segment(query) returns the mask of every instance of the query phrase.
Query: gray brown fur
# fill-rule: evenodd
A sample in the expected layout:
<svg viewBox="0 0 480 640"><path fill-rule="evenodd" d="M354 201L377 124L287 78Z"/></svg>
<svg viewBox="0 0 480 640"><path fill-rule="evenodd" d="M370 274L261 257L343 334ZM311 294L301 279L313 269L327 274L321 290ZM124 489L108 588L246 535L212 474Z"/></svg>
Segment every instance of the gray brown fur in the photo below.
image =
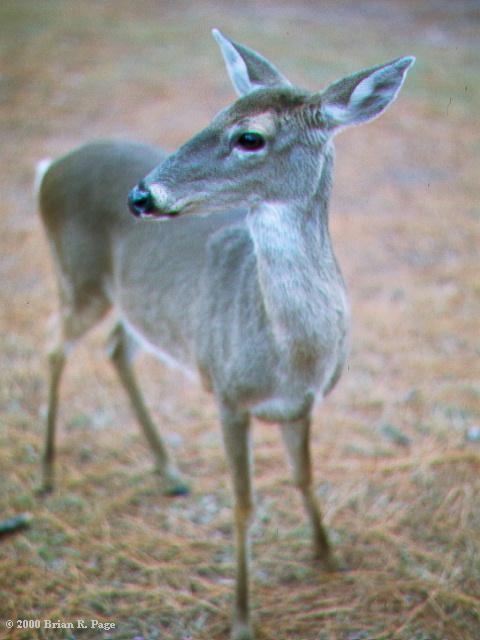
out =
<svg viewBox="0 0 480 640"><path fill-rule="evenodd" d="M109 342L110 355L154 453L167 493L186 493L186 487L147 411L131 365L136 345L145 346L166 362L193 374L195 370L217 400L235 496L235 528L237 543L237 575L232 636L237 640L253 639L249 610L249 528L253 505L251 481L250 416L280 423L297 487L301 493L312 527L314 554L328 570L335 564L314 492L309 443L312 407L336 385L348 354L349 310L345 287L331 244L327 217L333 169L333 135L343 127L376 117L393 101L413 60L407 57L351 76L320 93L308 93L293 86L266 59L214 32L240 99L215 117L211 125L166 159L161 151L151 147L123 142L100 142L84 146L50 165L40 187L40 208L54 258L60 289L62 333L58 346L50 355L51 376L43 487L52 489L58 387L68 351L74 343L112 308L118 321ZM245 150L238 141L243 129L261 134L265 146L255 151ZM136 183L140 184L129 194L134 211L143 217L176 218L156 224L136 219L127 212L127 194Z"/></svg>

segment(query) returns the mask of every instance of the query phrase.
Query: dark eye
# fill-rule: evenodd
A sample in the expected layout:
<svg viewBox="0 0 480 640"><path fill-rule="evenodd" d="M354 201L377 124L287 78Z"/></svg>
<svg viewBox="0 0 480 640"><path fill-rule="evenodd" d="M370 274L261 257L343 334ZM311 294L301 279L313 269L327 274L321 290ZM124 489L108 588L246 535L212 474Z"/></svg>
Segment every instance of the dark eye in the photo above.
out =
<svg viewBox="0 0 480 640"><path fill-rule="evenodd" d="M245 132L240 135L236 141L235 145L245 151L257 151L261 149L265 146L265 141L264 137L260 134L256 132Z"/></svg>

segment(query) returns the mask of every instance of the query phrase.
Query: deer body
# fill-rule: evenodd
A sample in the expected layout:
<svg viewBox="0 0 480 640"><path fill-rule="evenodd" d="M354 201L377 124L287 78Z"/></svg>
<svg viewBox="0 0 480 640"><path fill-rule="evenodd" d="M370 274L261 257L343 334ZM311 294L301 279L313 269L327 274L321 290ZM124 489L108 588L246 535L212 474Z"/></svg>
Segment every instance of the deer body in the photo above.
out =
<svg viewBox="0 0 480 640"><path fill-rule="evenodd" d="M119 142L102 142L86 145L53 165L42 183L42 212L57 257L66 262L59 264L60 280L73 281L79 274L86 280L63 294L88 301L92 318L112 307L129 335L167 363L185 370L191 378L199 368L206 387L264 419L276 422L300 416L310 410L311 401L331 388L346 357L346 336L348 328L348 307L343 282L329 241L327 211L316 201L303 228L295 222L300 212L270 203L259 210L240 209L194 219L186 217L167 225L146 225L124 214L128 188L163 157L160 151L143 145ZM121 167L124 179L101 209L88 203L93 179L108 182L108 172L118 176ZM66 193L62 186L71 171L80 176ZM60 211L71 214L59 223L57 216ZM92 173L77 170L77 165L88 166ZM182 299L182 313L178 314L178 298ZM215 331L205 331L207 325L215 327ZM79 225L84 239L80 244ZM91 213L91 221L83 212ZM94 260L96 247L99 259Z"/></svg>
<svg viewBox="0 0 480 640"><path fill-rule="evenodd" d="M252 510L250 416L280 424L295 479L312 525L314 553L328 570L335 565L314 493L309 444L312 405L331 390L340 376L348 351L349 311L344 283L333 252L328 227L328 206L332 182L333 134L341 128L376 117L394 99L413 60L406 58L350 76L317 95L295 88L264 57L214 32L240 100L214 117L212 124L169 157L151 146L106 141L85 146L52 164L44 177L40 192L41 213L53 251L59 282L63 335L50 357L51 373L44 466L44 489L52 488L55 431L59 384L69 347L113 307L117 321L109 343L110 355L152 449L167 493L180 494L188 491L148 413L130 363L136 346L143 346L169 365L180 367L191 377L198 371L206 388L213 392L218 405L235 498L235 527L237 546L237 574L233 631L234 640L250 640L248 531ZM127 215L127 195L130 209L139 218L170 219L162 224L147 223Z"/></svg>
<svg viewBox="0 0 480 640"><path fill-rule="evenodd" d="M312 220L292 231L292 217L299 215L280 206L266 205L248 212L244 210L202 218L181 218L169 225L137 226L121 241L116 257L116 294L121 317L152 344L194 369L198 366L206 386L218 396L267 420L281 421L300 417L310 410L314 394L322 395L330 387L345 358L348 315L344 288L330 244L322 209L311 213ZM155 289L139 294L150 280L152 271L156 276ZM178 314L178 295L182 300L182 315ZM135 251L140 242L142 247L142 256Z"/></svg>

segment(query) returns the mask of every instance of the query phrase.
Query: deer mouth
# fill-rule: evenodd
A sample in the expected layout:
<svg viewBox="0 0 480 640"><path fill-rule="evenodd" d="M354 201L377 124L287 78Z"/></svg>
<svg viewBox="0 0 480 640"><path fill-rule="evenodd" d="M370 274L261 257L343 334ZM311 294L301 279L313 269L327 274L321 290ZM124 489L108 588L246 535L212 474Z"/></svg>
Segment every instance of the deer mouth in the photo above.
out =
<svg viewBox="0 0 480 640"><path fill-rule="evenodd" d="M170 210L166 211L158 210L153 209L153 210L142 212L139 217L143 219L164 220L174 218L179 216L181 212L178 210Z"/></svg>

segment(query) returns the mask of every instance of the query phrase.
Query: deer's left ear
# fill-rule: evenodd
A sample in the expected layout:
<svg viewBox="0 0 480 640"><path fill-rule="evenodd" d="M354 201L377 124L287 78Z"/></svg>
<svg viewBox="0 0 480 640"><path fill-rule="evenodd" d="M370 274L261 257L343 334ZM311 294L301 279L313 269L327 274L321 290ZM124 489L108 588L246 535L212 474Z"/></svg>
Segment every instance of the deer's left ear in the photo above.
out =
<svg viewBox="0 0 480 640"><path fill-rule="evenodd" d="M319 95L320 101L321 116L328 129L335 131L346 126L359 124L370 120L381 114L395 99L404 81L407 71L415 61L415 57L407 56L393 61L384 65L365 70L343 79L331 85Z"/></svg>
<svg viewBox="0 0 480 640"><path fill-rule="evenodd" d="M264 87L272 87L291 86L290 82L277 70L275 66L262 56L249 48L232 41L227 38L217 29L213 29L212 33L219 46L223 56L229 76L238 95L243 96L257 89Z"/></svg>

